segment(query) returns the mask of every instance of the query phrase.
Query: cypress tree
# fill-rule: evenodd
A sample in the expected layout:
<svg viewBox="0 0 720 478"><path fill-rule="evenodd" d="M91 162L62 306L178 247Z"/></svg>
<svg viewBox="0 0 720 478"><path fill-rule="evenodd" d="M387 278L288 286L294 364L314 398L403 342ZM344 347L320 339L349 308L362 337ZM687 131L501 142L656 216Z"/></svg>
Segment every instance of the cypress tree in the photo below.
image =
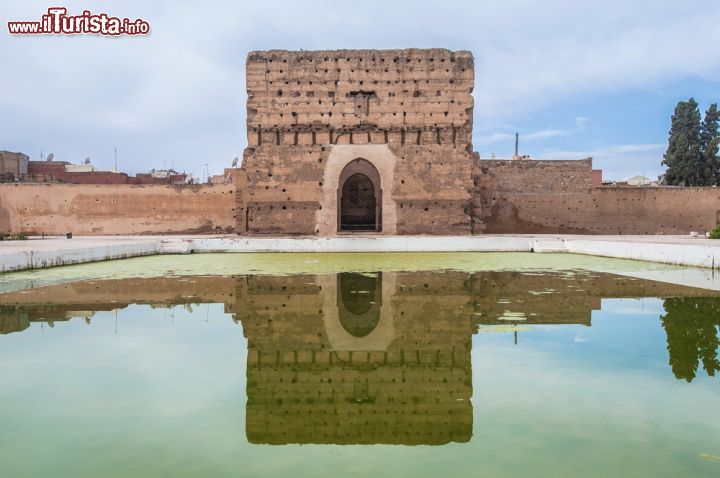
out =
<svg viewBox="0 0 720 478"><path fill-rule="evenodd" d="M699 109L695 99L691 98L687 101L678 102L671 120L671 127L669 133L668 147L661 164L667 166L665 177L667 184L674 185L695 186L699 181L698 167L701 161L700 130L701 125Z"/></svg>
<svg viewBox="0 0 720 478"><path fill-rule="evenodd" d="M720 184L720 158L718 154L720 143L720 135L719 131L720 121L720 113L715 102L707 110L701 127L700 134L701 160L701 170L705 179L704 185L709 186Z"/></svg>

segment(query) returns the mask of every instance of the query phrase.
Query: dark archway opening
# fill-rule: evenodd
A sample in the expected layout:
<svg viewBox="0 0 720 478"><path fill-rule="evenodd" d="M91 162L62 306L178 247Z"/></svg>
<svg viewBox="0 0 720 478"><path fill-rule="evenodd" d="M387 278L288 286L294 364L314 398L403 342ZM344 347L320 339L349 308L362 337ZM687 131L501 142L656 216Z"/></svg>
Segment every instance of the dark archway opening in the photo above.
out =
<svg viewBox="0 0 720 478"><path fill-rule="evenodd" d="M380 273L372 274L350 273L338 273L338 299L337 303L340 322L344 329L354 337L364 337L371 333L378 325L380 318L380 310L382 303L382 277Z"/></svg>
<svg viewBox="0 0 720 478"><path fill-rule="evenodd" d="M376 191L373 182L365 175L361 173L355 173L346 179L342 186L340 201L340 231L378 231Z"/></svg>

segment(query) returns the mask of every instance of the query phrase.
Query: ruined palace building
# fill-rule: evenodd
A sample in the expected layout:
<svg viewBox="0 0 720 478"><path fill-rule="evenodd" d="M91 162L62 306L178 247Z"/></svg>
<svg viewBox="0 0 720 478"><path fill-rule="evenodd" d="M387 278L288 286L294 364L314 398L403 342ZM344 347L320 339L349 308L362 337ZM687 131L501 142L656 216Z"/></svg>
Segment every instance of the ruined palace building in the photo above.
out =
<svg viewBox="0 0 720 478"><path fill-rule="evenodd" d="M472 147L474 62L471 52L440 49L406 49L402 50L254 51L247 55L247 145L241 167L227 168L219 184L188 185L74 184L0 183L0 230L11 233L100 235L125 234L211 233L330 236L356 233L392 235L432 234L457 235L492 233L675 234L708 231L720 222L720 193L717 188L623 187L603 186L593 174L592 160L482 160Z"/></svg>

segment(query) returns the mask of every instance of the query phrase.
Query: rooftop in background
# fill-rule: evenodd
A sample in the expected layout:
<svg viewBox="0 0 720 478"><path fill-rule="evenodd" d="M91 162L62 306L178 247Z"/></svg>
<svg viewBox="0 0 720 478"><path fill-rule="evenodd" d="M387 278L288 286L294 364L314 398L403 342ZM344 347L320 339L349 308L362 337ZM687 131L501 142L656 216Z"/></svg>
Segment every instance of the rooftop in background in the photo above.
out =
<svg viewBox="0 0 720 478"><path fill-rule="evenodd" d="M178 184L193 183L192 175L178 172L172 169L166 170L152 170L147 173L140 173L135 176L113 170L99 170L87 159L83 164L74 164L67 161L55 161L51 159L42 161L31 161L26 154L0 151L0 182L50 182L80 184Z"/></svg>

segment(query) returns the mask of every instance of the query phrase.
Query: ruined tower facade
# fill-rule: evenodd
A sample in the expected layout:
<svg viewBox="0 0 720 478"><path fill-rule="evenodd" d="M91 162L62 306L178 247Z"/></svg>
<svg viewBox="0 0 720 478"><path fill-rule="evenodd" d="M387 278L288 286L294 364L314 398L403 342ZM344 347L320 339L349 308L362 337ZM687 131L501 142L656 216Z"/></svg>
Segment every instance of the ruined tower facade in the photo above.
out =
<svg viewBox="0 0 720 478"><path fill-rule="evenodd" d="M388 234L471 234L472 89L474 81L473 58L471 52L440 49L397 50L267 51L251 52L247 58L247 125L248 147L245 151L243 166L246 182L238 209L238 232L253 234L295 234L328 236L357 232Z"/></svg>

